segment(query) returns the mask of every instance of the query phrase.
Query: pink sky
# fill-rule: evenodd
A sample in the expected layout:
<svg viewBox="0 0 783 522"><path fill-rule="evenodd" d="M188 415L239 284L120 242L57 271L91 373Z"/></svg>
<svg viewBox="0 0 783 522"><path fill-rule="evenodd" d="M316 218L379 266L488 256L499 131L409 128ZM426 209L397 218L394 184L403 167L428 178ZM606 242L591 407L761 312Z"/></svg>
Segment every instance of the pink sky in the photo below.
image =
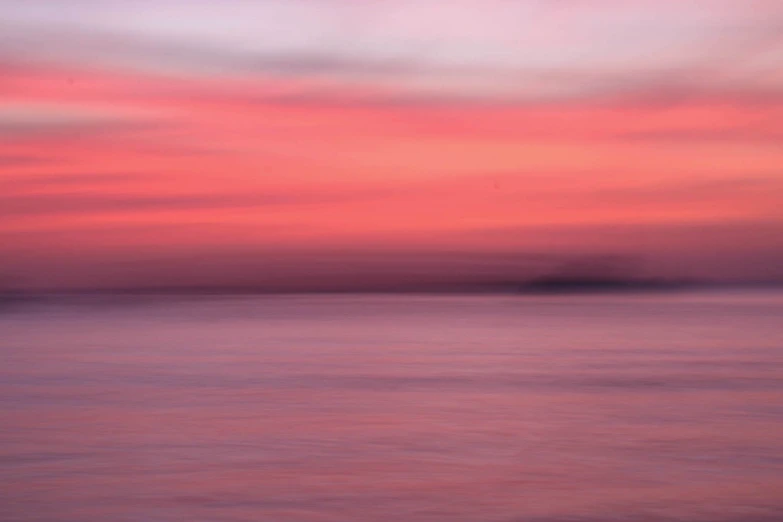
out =
<svg viewBox="0 0 783 522"><path fill-rule="evenodd" d="M556 257L606 252L639 256L654 274L738 277L750 279L783 278L783 4L775 0L656 0L382 1L361 3L337 0L108 1L0 0L0 270L26 285L242 284L328 281L507 277Z"/></svg>

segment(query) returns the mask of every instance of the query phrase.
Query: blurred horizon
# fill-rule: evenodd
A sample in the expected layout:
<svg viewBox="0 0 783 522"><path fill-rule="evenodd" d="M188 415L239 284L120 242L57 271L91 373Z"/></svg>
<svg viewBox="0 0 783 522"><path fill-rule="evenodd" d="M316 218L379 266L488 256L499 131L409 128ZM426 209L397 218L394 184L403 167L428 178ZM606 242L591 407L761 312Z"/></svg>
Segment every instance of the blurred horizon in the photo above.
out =
<svg viewBox="0 0 783 522"><path fill-rule="evenodd" d="M0 281L12 287L42 289L190 286L366 287L521 280L537 276L573 259L618 255L639 264L638 277L780 283L783 272L783 3L771 0L654 0L382 1L359 3L343 0L193 1L167 0L0 0Z"/></svg>
<svg viewBox="0 0 783 522"><path fill-rule="evenodd" d="M34 300L1 315L0 416L0 501L4 522L252 521L303 522L777 522L783 519L783 439L778 436L783 418L782 336L783 291L741 291L654 295L613 295L560 298L495 295L331 295L180 298L96 296Z"/></svg>

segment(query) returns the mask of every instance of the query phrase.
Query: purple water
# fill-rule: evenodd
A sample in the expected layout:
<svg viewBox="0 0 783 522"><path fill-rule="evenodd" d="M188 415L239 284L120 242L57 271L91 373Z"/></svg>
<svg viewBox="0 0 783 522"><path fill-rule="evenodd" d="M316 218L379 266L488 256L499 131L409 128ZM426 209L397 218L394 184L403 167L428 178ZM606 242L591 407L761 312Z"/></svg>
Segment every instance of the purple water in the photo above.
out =
<svg viewBox="0 0 783 522"><path fill-rule="evenodd" d="M783 520L783 293L765 292L555 297L473 296L131 297L60 298L5 308L0 318L0 517L3 522L393 522L523 522L608 521L769 522Z"/></svg>

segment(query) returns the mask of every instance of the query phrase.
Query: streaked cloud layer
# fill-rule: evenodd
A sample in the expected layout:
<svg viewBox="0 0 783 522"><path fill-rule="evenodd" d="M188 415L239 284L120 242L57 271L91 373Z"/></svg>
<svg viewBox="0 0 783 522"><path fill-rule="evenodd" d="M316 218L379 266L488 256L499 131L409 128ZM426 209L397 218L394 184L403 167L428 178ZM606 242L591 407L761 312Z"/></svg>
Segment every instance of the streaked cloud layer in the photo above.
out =
<svg viewBox="0 0 783 522"><path fill-rule="evenodd" d="M399 1L353 2L336 0L106 1L0 0L0 234L9 271L20 271L37 284L89 284L96 265L121 275L118 263L132 252L137 263L161 260L161 274L188 264L187 258L213 256L214 281L236 256L260 260L276 256L303 268L306 260L331 256L361 265L359 252L393 253L425 272L439 272L429 263L413 263L427 250L444 266L464 258L490 272L509 253L618 252L643 255L669 273L783 277L776 269L783 257L783 54L783 5L776 1L698 0L687 2L661 0Z"/></svg>

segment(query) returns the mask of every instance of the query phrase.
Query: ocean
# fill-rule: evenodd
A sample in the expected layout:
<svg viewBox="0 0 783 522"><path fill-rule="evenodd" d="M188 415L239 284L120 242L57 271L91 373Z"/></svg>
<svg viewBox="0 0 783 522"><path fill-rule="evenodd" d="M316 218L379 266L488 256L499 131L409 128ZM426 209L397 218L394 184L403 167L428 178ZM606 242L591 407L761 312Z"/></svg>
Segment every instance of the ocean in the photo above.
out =
<svg viewBox="0 0 783 522"><path fill-rule="evenodd" d="M769 290L604 295L539 295L61 296L7 306L0 311L0 522L783 522L783 293Z"/></svg>

